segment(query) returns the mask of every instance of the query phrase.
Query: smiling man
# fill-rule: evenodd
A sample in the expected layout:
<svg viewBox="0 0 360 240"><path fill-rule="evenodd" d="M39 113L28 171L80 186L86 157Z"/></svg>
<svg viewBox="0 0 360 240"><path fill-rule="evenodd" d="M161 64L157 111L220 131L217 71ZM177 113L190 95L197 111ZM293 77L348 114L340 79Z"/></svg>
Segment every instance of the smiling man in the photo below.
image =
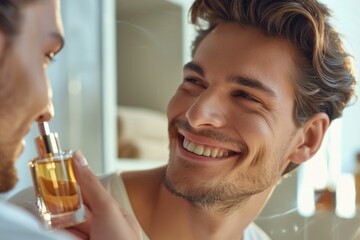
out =
<svg viewBox="0 0 360 240"><path fill-rule="evenodd" d="M190 10L192 22L198 26L198 35L194 42L192 60L184 66L183 80L168 106L170 153L168 165L157 169L111 175L103 179L103 183L117 200L136 218L142 227L144 239L188 239L241 239L245 240L270 239L253 222L269 198L276 184L284 175L312 157L319 149L326 131L332 120L339 117L348 102L354 94L355 81L350 57L343 48L339 35L329 24L329 10L323 5L314 0L196 0Z"/></svg>

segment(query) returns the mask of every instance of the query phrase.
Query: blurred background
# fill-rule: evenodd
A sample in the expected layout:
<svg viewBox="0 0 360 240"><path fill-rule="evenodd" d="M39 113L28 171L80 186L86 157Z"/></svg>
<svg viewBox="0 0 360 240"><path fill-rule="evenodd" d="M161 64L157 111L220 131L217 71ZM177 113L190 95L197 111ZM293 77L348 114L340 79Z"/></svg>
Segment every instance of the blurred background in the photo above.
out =
<svg viewBox="0 0 360 240"><path fill-rule="evenodd" d="M89 163L96 173L101 174L119 170L141 169L166 164L168 151L166 108L168 101L182 79L182 65L190 59L190 47L194 34L194 29L189 25L187 13L193 0L79 0L75 1L62 1L62 14L64 23L66 43L63 50L49 68L49 74L54 94L55 118L50 124L52 131L58 131L63 149L81 149L87 157ZM360 180L360 174L356 176L358 154L360 150L360 126L360 103L358 101L345 110L343 117L332 124L320 152L311 160L281 182L257 222L273 239L359 239L360 215L355 203L355 179ZM356 30L360 22L358 11L360 4L357 0L321 0L333 10L333 24L343 35L346 47L356 59L360 59L360 33ZM0 195L3 200L32 184L27 162L36 156L33 140L38 134L35 126L26 138L27 146L17 164L20 180L15 189L9 193ZM355 61L356 67L360 69L359 61Z"/></svg>

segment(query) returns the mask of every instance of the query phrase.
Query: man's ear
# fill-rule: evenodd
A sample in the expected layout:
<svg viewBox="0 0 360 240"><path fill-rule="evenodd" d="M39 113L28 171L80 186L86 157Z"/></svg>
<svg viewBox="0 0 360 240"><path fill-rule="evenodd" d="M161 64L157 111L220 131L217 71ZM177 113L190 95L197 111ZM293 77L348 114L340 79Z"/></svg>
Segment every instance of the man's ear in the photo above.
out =
<svg viewBox="0 0 360 240"><path fill-rule="evenodd" d="M300 134L299 138L299 142L290 158L290 161L296 164L300 164L306 161L316 154L319 149L320 148L327 129L330 123L329 116L325 113L321 112L316 114L306 121L306 122L299 133Z"/></svg>

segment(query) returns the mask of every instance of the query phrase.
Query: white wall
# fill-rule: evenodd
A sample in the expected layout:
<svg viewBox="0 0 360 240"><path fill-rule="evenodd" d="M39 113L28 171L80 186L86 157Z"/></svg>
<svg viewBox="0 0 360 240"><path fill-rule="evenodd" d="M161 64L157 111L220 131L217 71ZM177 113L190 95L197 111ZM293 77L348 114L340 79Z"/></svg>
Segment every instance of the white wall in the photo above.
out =
<svg viewBox="0 0 360 240"><path fill-rule="evenodd" d="M165 112L169 101L182 79L182 66L183 62L182 41L182 8L178 6L165 1L161 4L154 2L153 8L151 5L139 6L135 10L127 11L127 3L133 0L122 0L118 2L118 9L122 9L122 14L118 14L117 21L117 40L118 100L118 104L121 105L143 107Z"/></svg>

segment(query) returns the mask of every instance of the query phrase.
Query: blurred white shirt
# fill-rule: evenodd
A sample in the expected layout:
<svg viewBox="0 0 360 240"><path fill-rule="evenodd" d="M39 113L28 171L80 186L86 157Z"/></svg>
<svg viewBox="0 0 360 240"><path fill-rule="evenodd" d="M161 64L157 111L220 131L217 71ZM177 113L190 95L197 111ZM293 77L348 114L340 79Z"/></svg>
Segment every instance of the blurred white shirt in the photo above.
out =
<svg viewBox="0 0 360 240"><path fill-rule="evenodd" d="M44 229L38 219L37 219L32 215L28 212L11 204L1 201L0 202L0 239L22 240L26 239L37 240L44 240L42 239L51 240L72 240L76 238L71 235L64 232L58 231L55 232Z"/></svg>

